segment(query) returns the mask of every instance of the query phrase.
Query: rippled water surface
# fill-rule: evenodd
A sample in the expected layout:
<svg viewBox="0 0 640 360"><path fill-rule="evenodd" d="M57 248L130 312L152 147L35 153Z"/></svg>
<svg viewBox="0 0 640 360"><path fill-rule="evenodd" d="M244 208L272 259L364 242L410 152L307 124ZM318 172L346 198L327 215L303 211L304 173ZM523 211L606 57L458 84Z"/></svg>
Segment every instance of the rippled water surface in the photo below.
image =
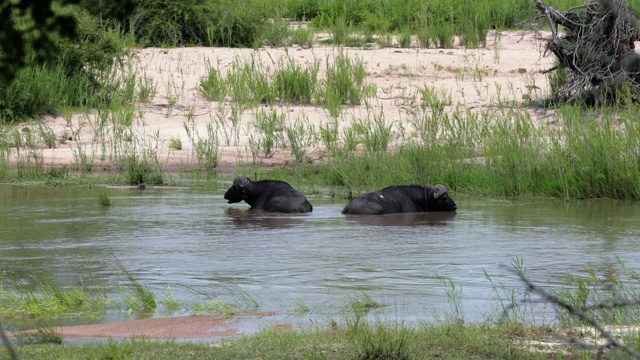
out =
<svg viewBox="0 0 640 360"><path fill-rule="evenodd" d="M309 198L315 207L312 214L285 215L247 212L247 204L227 204L222 197L227 185L221 183L218 189L110 189L111 207L101 207L93 190L87 188L0 186L0 260L3 270L15 271L46 270L73 286L93 275L114 291L124 282L118 275L117 259L142 284L150 287L160 300L167 295L169 284L177 299L187 304L201 302L212 296L229 303L256 302L260 311L276 311L282 317L325 320L344 312L346 305L365 296L392 309L395 317L410 320L428 320L451 309L451 281L460 292L466 320L481 320L496 307L496 295L485 275L485 270L495 282L518 289L518 280L510 270L514 258L522 259L528 274L538 281L568 273L577 274L587 267L603 272L616 267L617 257L629 268L639 270L640 206L634 202L599 200L566 202L546 199L506 200L452 196L458 204L458 214L421 214L363 217L347 217L339 213L346 202Z"/></svg>

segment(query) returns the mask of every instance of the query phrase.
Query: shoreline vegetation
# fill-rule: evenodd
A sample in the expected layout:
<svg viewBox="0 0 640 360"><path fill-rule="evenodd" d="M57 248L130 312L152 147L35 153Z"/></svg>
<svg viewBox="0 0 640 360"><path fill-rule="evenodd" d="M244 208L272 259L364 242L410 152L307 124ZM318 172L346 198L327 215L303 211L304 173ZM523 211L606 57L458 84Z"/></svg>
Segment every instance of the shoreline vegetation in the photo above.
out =
<svg viewBox="0 0 640 360"><path fill-rule="evenodd" d="M574 105L552 105L548 101L563 81L561 73L551 72L547 77L517 69L530 78L523 93L509 84L482 82L490 75L486 68L478 67L472 55L465 55L466 65L445 68L434 63L434 77L420 86L385 89L367 80L371 70L360 57L351 55L348 49L473 49L491 46L495 63L499 66L501 32L489 29L510 29L532 17L531 10L520 2L482 2L464 12L447 2L429 1L428 10L455 20L443 36L450 40L427 40L418 30L434 35L445 25L410 15L410 24L404 27L394 22L401 14L383 17L387 4L375 1L338 5L332 1L286 2L283 8L263 3L251 23L266 25L249 41L241 42L230 34L228 40L207 38L204 23L196 26L175 18L180 11L199 12L204 5L185 3L177 10L159 1L144 3L129 21L111 22L97 19L94 8L53 7L78 19L79 46L62 39L58 61L21 69L9 86L0 88L0 181L58 183L84 181L76 178L99 178L112 184L159 185L170 183L174 177L214 179L234 172L283 179L314 192L330 191L330 195L344 197L348 190L367 191L392 184L443 183L456 192L495 196L541 195L570 199L599 198L640 199L640 162L638 110L632 99L622 97L612 106L591 108ZM286 54L271 59L269 66L254 52L236 56L224 70L212 62L194 87L196 97L209 103L204 109L186 99L185 82L174 76L162 83L146 75L139 65L137 46L171 47L183 45L281 47ZM146 123L155 110L178 123L184 136L170 136L145 130ZM325 57L293 61L291 46L330 47ZM168 16L173 26L182 26L180 41L160 36L159 22ZM475 93L485 105L469 107L462 88L471 79ZM186 162L173 164L161 152L176 153L190 148ZM47 150L66 148L72 158L64 160L45 158ZM458 93L437 85L448 72L458 83ZM28 121L46 115L67 122L62 130L48 125L49 121ZM383 72L410 80L416 75L391 66ZM419 2L399 2L406 13L413 13ZM339 40L339 21L345 26L349 41ZM230 29L250 22L236 14ZM324 121L310 121L307 113L321 111ZM467 19L473 23L476 35L465 35ZM296 37L299 31L309 32L310 44ZM148 18L153 5L162 10L156 19ZM278 41L263 39L277 30L282 31ZM559 2L556 6L564 9L581 3ZM391 105L381 102L385 96L400 99ZM184 30L190 25L202 32L197 35ZM265 17L277 9L284 18ZM230 152L235 161L222 161ZM305 26L291 26L306 18ZM273 166L274 153L282 158ZM491 17L479 16L491 8Z"/></svg>
<svg viewBox="0 0 640 360"><path fill-rule="evenodd" d="M0 86L0 183L163 185L234 177L238 173L285 180L311 194L338 196L380 188L392 184L444 184L454 192L484 196L548 196L569 199L593 198L640 199L640 112L634 98L621 96L615 104L599 107L557 104L550 100L567 78L562 72L534 73L523 67L514 72L528 78L522 92L508 85L482 83L489 74L471 54L457 67L433 64L432 78L416 86L385 88L372 83L370 66L353 53L378 49L413 52L429 49L441 53L485 49L499 68L502 32L539 30L526 22L534 17L533 5L523 1L423 1L377 0L355 1L318 0L166 1L129 1L122 9L118 1L104 1L101 9L90 3L53 1L53 14L75 18L76 36L53 30L45 36L58 45L45 55L36 46L43 32L29 14L11 10L9 17L25 45L24 63L17 70L7 65L8 49L0 49L0 65L14 76ZM524 303L516 296L520 294L491 282L506 318L493 314L482 324L465 324L454 283L449 291L452 310L440 323L409 327L400 320L368 317L369 305L351 304L352 312L341 321L303 330L264 330L253 336L210 344L131 340L98 344L57 346L62 341L49 325L37 325L38 332L13 345L20 358L262 358L408 359L431 358L498 358L539 359L636 358L640 337L633 327L608 339L603 325L629 326L637 324L637 275L620 265L624 279L587 271L584 276L569 277L561 289L540 292L523 278ZM226 51L242 51L228 64L206 63L207 71L189 88L175 76L158 82L139 67L144 48L169 56L182 47L224 47ZM32 306L48 304L87 304L99 298L98 307L114 305L99 295L87 298L85 289L67 288L46 275L37 279L44 287L35 292L24 285L22 279L1 274L0 305L30 298ZM156 298L122 269L133 290L118 305L143 311L157 308ZM530 323L525 307L532 297L561 308L556 324ZM183 136L167 136L143 130L152 111L174 120ZM591 339L583 328L598 329L596 338L605 342L585 350L570 346L574 340ZM44 156L47 149L70 148L68 162L56 166ZM169 165L161 150L171 153L188 149L188 162ZM409 81L417 76L401 65L380 70ZM300 62L292 58L296 49L316 49L323 55ZM285 54L265 64L259 49L281 49ZM548 1L562 11L585 3L581 0ZM437 85L447 75L460 90L465 85L463 94ZM2 327L11 316L38 317L39 314L0 314ZM565 338L556 349L545 345L559 333ZM382 111L381 98L393 98L396 107ZM321 112L326 121L312 122L306 113ZM480 106L467 106L472 94L485 102ZM215 303L215 312L234 312L227 305ZM98 194L100 206L110 206L107 193ZM224 147L234 147L231 163L224 158ZM62 131L42 119L63 120ZM16 0L0 6L3 13L20 1ZM275 153L286 154L277 165L272 160ZM10 358L7 350L0 347L0 359ZM522 264L514 262L517 273L524 276ZM209 105L198 108L191 96ZM389 111L397 113L401 121L389 119Z"/></svg>
<svg viewBox="0 0 640 360"><path fill-rule="evenodd" d="M192 316L213 315L228 319L257 311L259 304L248 294L237 289L232 304L211 297L202 303L189 304L176 301L171 287L162 298L142 285L115 259L123 280L117 300L105 293L104 284L94 273L78 286L66 285L52 275L35 270L27 280L8 272L0 288L0 317L3 328L12 330L11 347L20 358L38 359L107 358L137 358L172 359L187 356L208 359L278 359L282 358L335 359L419 359L436 357L457 359L472 358L550 359L635 358L640 339L638 327L638 275L618 260L616 268L603 275L587 269L579 274L564 277L559 283L536 283L527 278L527 270L522 260L515 258L510 271L521 279L522 289L504 286L498 278L484 272L495 298L493 308L481 322L466 322L461 291L449 280L442 278L450 309L435 314L436 322L407 323L384 309L390 304L381 304L364 293L347 300L342 313L323 322L305 322L295 328L289 325L266 327L254 334L222 336L217 340L190 338L171 340L144 338L145 330L136 325L139 335L128 338L106 338L102 335L87 342L65 341L60 324L73 319L99 318L110 312L145 313L148 319L168 316L172 313L190 311ZM308 310L303 303L297 303L301 320ZM8 359L9 352L0 351L0 359ZM208 317L209 325L205 329L212 326L215 318ZM215 334L214 327L204 333ZM38 283L36 289L26 283ZM150 334L159 334L156 328Z"/></svg>

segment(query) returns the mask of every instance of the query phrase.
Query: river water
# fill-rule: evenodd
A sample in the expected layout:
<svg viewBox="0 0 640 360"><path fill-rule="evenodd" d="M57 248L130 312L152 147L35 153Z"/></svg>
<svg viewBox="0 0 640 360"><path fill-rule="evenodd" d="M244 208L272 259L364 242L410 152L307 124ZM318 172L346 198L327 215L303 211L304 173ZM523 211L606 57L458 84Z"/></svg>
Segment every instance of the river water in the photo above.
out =
<svg viewBox="0 0 640 360"><path fill-rule="evenodd" d="M632 201L597 200L507 199L463 197L451 194L458 206L457 214L416 214L362 217L347 217L340 213L347 200L309 198L314 206L313 213L289 215L247 212L247 204L227 204L223 197L228 183L211 186L183 188L109 189L112 205L106 208L99 205L95 189L70 187L0 186L0 262L4 275L43 271L55 275L62 283L78 286L92 277L116 297L125 283L118 261L143 285L149 287L160 301L170 293L185 306L177 314L189 314L191 305L213 298L235 305L238 310L274 311L278 314L272 321L326 321L342 315L356 301L371 300L383 305L393 318L410 322L431 320L453 312L454 304L459 304L464 321L481 321L495 312L506 290L521 294L523 288L513 270L512 262L521 262L531 278L539 283L555 283L563 274L582 274L586 267L602 274L618 270L618 259L629 269L640 270L640 204ZM553 321L553 314L538 315L537 321ZM104 320L127 317L121 313ZM163 312L160 304L156 317Z"/></svg>

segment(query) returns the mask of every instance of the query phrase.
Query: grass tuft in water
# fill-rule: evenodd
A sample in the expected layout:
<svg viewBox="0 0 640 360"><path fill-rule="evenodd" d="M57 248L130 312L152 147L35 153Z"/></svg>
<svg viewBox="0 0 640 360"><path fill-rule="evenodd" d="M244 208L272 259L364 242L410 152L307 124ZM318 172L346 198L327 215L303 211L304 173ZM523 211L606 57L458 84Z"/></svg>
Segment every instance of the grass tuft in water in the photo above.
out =
<svg viewBox="0 0 640 360"><path fill-rule="evenodd" d="M154 293L147 287L139 283L139 282L124 266L118 259L114 257L117 266L121 272L121 276L128 282L128 286L132 291L125 294L124 301L127 307L127 311L129 313L138 311L147 312L153 312L157 306Z"/></svg>
<svg viewBox="0 0 640 360"><path fill-rule="evenodd" d="M111 206L111 200L109 195L109 191L104 187L98 187L96 191L96 193L98 200L99 204L104 207L108 207Z"/></svg>

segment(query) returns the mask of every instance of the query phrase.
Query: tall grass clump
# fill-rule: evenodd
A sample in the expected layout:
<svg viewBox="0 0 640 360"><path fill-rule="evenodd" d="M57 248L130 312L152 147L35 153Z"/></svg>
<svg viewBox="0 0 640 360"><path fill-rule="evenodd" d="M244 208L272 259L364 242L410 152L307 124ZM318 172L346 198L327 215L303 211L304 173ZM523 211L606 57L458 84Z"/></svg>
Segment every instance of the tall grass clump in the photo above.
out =
<svg viewBox="0 0 640 360"><path fill-rule="evenodd" d="M264 157L268 158L272 157L278 146L281 143L282 133L286 117L285 113L278 113L275 109L270 112L260 109L261 110L254 112L252 124L260 133L258 148L262 150Z"/></svg>
<svg viewBox="0 0 640 360"><path fill-rule="evenodd" d="M217 128L213 123L206 124L206 135L201 135L193 122L186 122L183 125L186 132L199 165L201 169L206 172L210 172L214 171L218 164L220 157L220 142L218 137Z"/></svg>
<svg viewBox="0 0 640 360"><path fill-rule="evenodd" d="M148 184L159 185L163 184L163 178L162 169L145 154L136 153L135 150L127 154L121 160L125 169L127 183L131 185L139 185Z"/></svg>
<svg viewBox="0 0 640 360"><path fill-rule="evenodd" d="M128 312L138 311L147 312L152 312L156 309L157 303L156 305L155 295L148 287L141 284L124 266L115 256L114 258L121 273L121 277L126 280L126 282L129 286L130 291L123 294L124 302L128 308Z"/></svg>
<svg viewBox="0 0 640 360"><path fill-rule="evenodd" d="M99 204L104 207L108 207L111 206L111 200L109 196L109 193L107 189L103 187L98 187L97 191L96 189L96 193L98 200Z"/></svg>
<svg viewBox="0 0 640 360"><path fill-rule="evenodd" d="M464 46L471 47L485 46L487 33L491 29L502 29L513 28L518 23L532 18L534 8L525 2L492 0L479 2L470 0L455 2L444 0L421 1L415 0L404 1L398 0L385 0L346 1L329 0L318 2L317 14L310 22L315 27L328 30L332 35L332 43L348 45L353 41L353 33L398 34L406 47L409 34L415 34L423 45L449 48L455 45L453 40L458 36ZM574 0L571 5L583 5L582 1ZM565 7L569 4L559 4Z"/></svg>
<svg viewBox="0 0 640 360"><path fill-rule="evenodd" d="M283 16L281 8L275 7L270 13L270 17L265 23L260 32L260 37L259 42L254 42L253 46L256 47L265 45L268 46L289 46L291 43L292 30L291 21Z"/></svg>
<svg viewBox="0 0 640 360"><path fill-rule="evenodd" d="M269 80L271 73L268 68L255 58L254 53L249 59L243 60L239 58L235 58L230 69L225 78L229 93L233 100L241 104L246 108L253 107L263 103L272 105L276 99L276 93Z"/></svg>
<svg viewBox="0 0 640 360"><path fill-rule="evenodd" d="M318 79L321 64L318 60L308 64L298 64L291 58L281 59L273 69L267 65L263 65L254 53L248 59L235 58L228 72L224 75L209 65L207 77L200 79L199 92L207 99L213 101L220 101L229 95L240 107L240 111L263 104L272 105L277 101L289 104L318 104L326 106L332 116L336 117L344 105L359 105L368 96L375 94L375 86L365 84L366 71L365 66L361 59L350 57L342 50L333 58L327 57L326 62L327 71L325 79Z"/></svg>
<svg viewBox="0 0 640 360"><path fill-rule="evenodd" d="M563 118L561 130L553 134L551 138L553 146L544 164L546 174L552 174L551 193L568 198L602 197L611 198L640 198L640 176L638 169L640 150L638 143L640 135L640 127L634 119L639 115L637 108L631 107L620 110L616 116L612 110L594 111L567 106L560 109Z"/></svg>
<svg viewBox="0 0 640 360"><path fill-rule="evenodd" d="M378 114L367 114L367 116L363 118L357 118L353 120L351 129L357 138L357 143L363 144L368 154L375 153L386 152L392 139L392 124L386 122L382 112Z"/></svg>
<svg viewBox="0 0 640 360"><path fill-rule="evenodd" d="M296 162L301 163L305 158L307 150L317 142L317 136L315 127L309 122L308 118L304 117L300 118L296 118L293 122L284 128L284 132L286 136L286 142L292 154L294 155Z"/></svg>
<svg viewBox="0 0 640 360"><path fill-rule="evenodd" d="M122 124L121 120L114 118L112 124L107 134L108 140L111 145L109 152L102 155L100 160L111 160L113 168L123 171L127 183L131 185L140 185L145 184L160 185L164 183L163 165L158 156L163 140L161 139L158 131L152 134L141 133L135 132L130 125Z"/></svg>
<svg viewBox="0 0 640 360"><path fill-rule="evenodd" d="M289 58L285 64L283 59L275 70L273 76L273 86L278 96L282 102L296 104L310 104L317 90L318 75L320 63L316 61L305 68L298 64L296 64L292 58Z"/></svg>
<svg viewBox="0 0 640 360"><path fill-rule="evenodd" d="M299 27L299 28L292 30L290 35L291 39L290 40L291 44L295 44L303 46L311 49L314 45L316 40L315 30L309 28Z"/></svg>
<svg viewBox="0 0 640 360"><path fill-rule="evenodd" d="M377 320L372 325L368 322L359 322L357 326L349 328L349 335L354 344L356 352L356 359L365 360L385 359L396 360L405 360L413 358L409 349L410 340L414 335L414 331L401 323L389 321L385 322L381 320Z"/></svg>
<svg viewBox="0 0 640 360"><path fill-rule="evenodd" d="M342 49L331 61L328 57L326 60L326 77L321 95L322 101L327 107L331 116L337 117L343 105L359 105L366 97L375 93L375 87L364 83L366 72L365 66L361 59L348 56Z"/></svg>
<svg viewBox="0 0 640 360"><path fill-rule="evenodd" d="M207 76L201 79L198 90L207 100L212 101L219 101L223 100L227 93L226 81L225 80L217 69L213 68L210 63L207 63Z"/></svg>
<svg viewBox="0 0 640 360"><path fill-rule="evenodd" d="M18 332L14 333L16 340L17 345L24 345L47 344L62 344L63 338L62 334L58 333L53 327L47 326L40 326L34 330L28 331Z"/></svg>

